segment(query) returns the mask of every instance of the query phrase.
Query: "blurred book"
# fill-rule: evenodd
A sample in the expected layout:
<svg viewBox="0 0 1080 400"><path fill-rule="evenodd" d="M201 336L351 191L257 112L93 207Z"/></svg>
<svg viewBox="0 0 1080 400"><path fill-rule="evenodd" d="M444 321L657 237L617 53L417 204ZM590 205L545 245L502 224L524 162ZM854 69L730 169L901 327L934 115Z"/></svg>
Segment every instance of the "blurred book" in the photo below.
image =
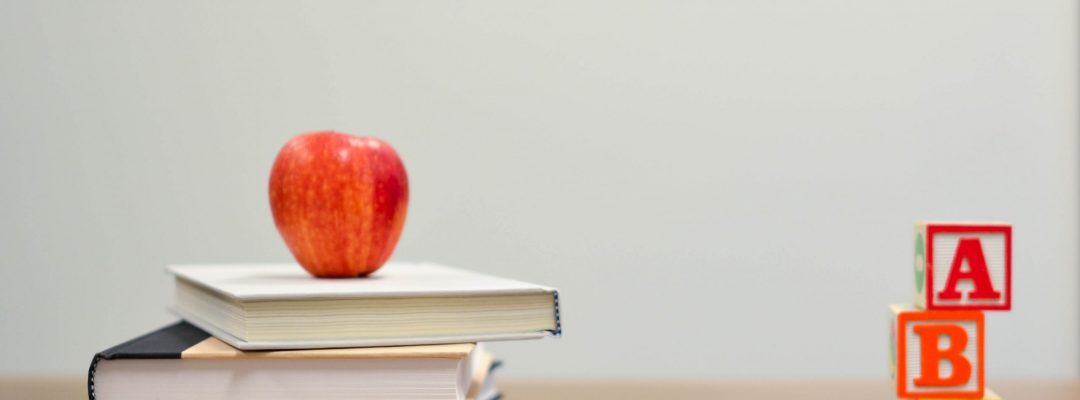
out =
<svg viewBox="0 0 1080 400"><path fill-rule="evenodd" d="M490 373L497 364L480 346L472 343L416 346L246 352L233 348L194 326L183 321L116 346L97 354L91 364L88 379L89 399L94 400L151 399L163 400L200 399L208 400L285 399L313 398L332 399L378 398L383 399L491 399L499 397Z"/></svg>
<svg viewBox="0 0 1080 400"><path fill-rule="evenodd" d="M358 279L314 279L296 264L260 265L189 265L168 267L175 278L175 302L173 310L186 320L233 346L245 350L332 348L457 343L538 338L562 334L557 289L434 264L389 263L369 277Z"/></svg>

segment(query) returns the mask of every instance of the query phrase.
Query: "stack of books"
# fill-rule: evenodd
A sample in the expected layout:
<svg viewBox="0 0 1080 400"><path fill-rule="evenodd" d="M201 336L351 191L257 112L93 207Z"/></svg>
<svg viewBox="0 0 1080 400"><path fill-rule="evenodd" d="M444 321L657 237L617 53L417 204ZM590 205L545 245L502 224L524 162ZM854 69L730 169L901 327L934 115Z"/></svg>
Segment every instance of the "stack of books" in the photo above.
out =
<svg viewBox="0 0 1080 400"><path fill-rule="evenodd" d="M95 354L87 379L90 400L130 399L491 399L500 397L491 372L500 364L483 347L481 342L560 336L561 324L557 289L433 264L389 263L370 277L354 279L313 279L298 265L186 265L167 268L175 278L175 301L172 310L184 320Z"/></svg>

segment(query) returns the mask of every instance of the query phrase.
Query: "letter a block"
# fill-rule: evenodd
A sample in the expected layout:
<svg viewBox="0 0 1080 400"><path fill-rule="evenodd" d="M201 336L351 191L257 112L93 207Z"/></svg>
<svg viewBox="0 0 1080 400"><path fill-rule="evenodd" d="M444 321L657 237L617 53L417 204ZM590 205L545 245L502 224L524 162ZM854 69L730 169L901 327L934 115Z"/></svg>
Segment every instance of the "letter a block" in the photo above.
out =
<svg viewBox="0 0 1080 400"><path fill-rule="evenodd" d="M893 354L898 398L964 398L981 399L984 395L984 317L981 311L917 311L893 306L892 310L896 314L893 337L896 341Z"/></svg>
<svg viewBox="0 0 1080 400"><path fill-rule="evenodd" d="M917 307L929 310L1011 310L1011 248L1012 226L1005 223L954 223L920 222L915 224L915 302Z"/></svg>

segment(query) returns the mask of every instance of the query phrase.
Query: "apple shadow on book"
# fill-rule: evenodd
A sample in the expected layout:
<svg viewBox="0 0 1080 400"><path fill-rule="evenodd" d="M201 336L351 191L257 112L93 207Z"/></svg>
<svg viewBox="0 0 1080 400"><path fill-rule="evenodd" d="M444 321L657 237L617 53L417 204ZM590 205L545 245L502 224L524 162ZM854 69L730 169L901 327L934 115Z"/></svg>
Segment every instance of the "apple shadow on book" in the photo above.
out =
<svg viewBox="0 0 1080 400"><path fill-rule="evenodd" d="M312 281L333 283L350 282L348 283L367 282L372 282L384 279L384 277L376 272L370 275L362 277L344 278L319 278L308 275L299 276L294 274L276 273L269 273L221 280L222 283L240 283L244 285L273 284L307 283Z"/></svg>

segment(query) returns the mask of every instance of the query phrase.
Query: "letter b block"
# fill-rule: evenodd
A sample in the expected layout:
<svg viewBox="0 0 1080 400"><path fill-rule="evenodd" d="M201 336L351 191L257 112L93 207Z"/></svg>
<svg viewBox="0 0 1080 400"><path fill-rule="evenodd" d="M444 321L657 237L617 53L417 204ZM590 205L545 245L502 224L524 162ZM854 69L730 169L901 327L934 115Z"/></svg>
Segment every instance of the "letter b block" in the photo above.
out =
<svg viewBox="0 0 1080 400"><path fill-rule="evenodd" d="M920 222L915 224L915 302L917 307L929 310L1011 310L1011 225L1003 223L954 223Z"/></svg>
<svg viewBox="0 0 1080 400"><path fill-rule="evenodd" d="M894 331L897 393L898 398L984 398L984 317L981 311L925 311L905 310L894 307L896 315Z"/></svg>

